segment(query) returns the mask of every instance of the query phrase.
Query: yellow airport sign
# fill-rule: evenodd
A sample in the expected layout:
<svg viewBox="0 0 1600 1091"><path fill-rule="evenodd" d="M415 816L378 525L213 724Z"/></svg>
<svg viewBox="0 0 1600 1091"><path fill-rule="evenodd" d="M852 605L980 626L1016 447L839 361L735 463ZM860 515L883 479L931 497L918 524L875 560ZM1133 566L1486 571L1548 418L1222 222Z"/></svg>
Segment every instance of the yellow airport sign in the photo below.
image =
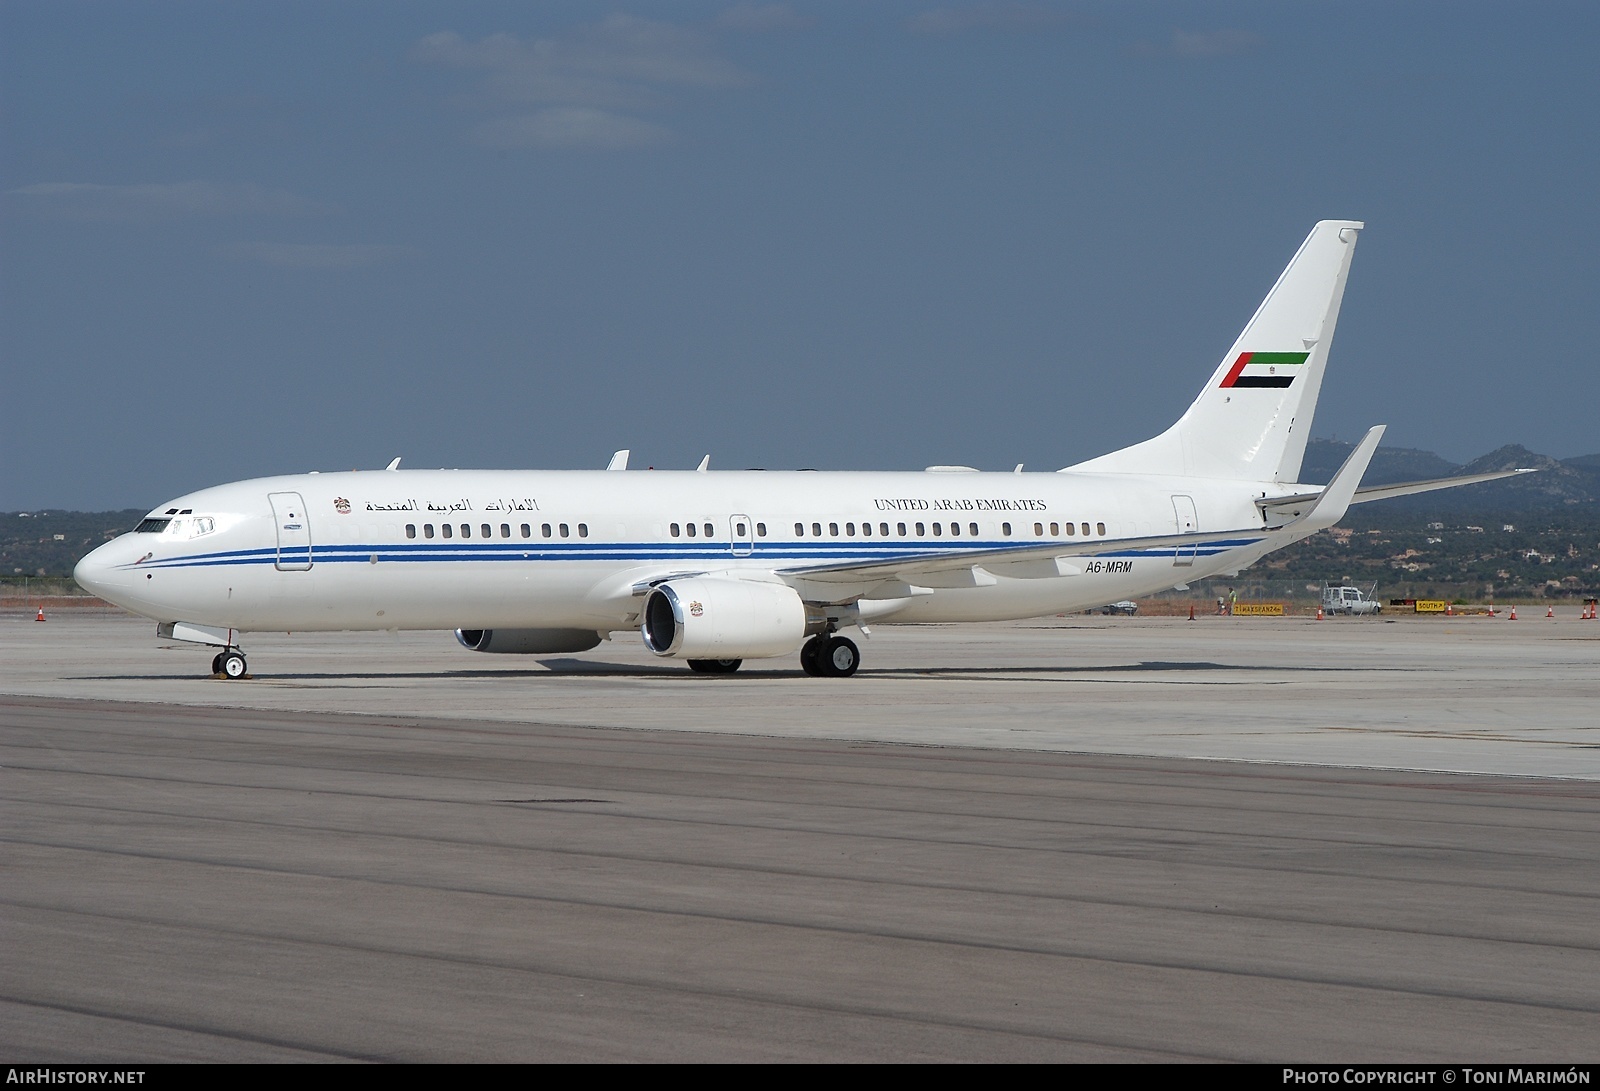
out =
<svg viewBox="0 0 1600 1091"><path fill-rule="evenodd" d="M1237 616L1284 616L1286 612L1284 603L1235 603L1232 608L1232 613Z"/></svg>

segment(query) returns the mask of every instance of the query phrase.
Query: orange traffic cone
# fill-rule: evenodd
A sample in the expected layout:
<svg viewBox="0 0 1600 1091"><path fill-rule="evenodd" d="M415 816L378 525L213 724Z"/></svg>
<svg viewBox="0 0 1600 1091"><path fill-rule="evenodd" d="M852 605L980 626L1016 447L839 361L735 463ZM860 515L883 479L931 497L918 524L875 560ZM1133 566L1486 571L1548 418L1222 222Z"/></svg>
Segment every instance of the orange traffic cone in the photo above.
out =
<svg viewBox="0 0 1600 1091"><path fill-rule="evenodd" d="M1555 616L1553 610L1553 606L1547 607L1547 618L1553 619Z"/></svg>
<svg viewBox="0 0 1600 1091"><path fill-rule="evenodd" d="M1194 604L1192 602L1189 607L1189 611L1188 620L1192 621L1196 620Z"/></svg>
<svg viewBox="0 0 1600 1091"><path fill-rule="evenodd" d="M36 622L44 622L47 620L44 612L42 606L38 608L37 615L35 619Z"/></svg>
<svg viewBox="0 0 1600 1091"><path fill-rule="evenodd" d="M1508 620L1516 621L1516 607L1513 605L1510 609Z"/></svg>
<svg viewBox="0 0 1600 1091"><path fill-rule="evenodd" d="M1451 602L1447 602L1445 614L1447 616L1453 616L1453 611Z"/></svg>
<svg viewBox="0 0 1600 1091"><path fill-rule="evenodd" d="M1323 607L1319 604L1317 611L1316 620L1320 621L1324 620L1324 612Z"/></svg>

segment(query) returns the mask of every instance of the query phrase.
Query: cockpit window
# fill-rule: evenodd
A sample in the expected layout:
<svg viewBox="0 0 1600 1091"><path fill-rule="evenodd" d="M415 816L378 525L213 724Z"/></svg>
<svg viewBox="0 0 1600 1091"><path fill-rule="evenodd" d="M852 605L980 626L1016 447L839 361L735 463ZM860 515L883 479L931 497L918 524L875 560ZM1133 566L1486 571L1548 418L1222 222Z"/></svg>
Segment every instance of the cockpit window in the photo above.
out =
<svg viewBox="0 0 1600 1091"><path fill-rule="evenodd" d="M216 527L214 516L205 516L179 517L175 518L163 516L144 519L135 529L135 533L162 533L181 538L193 538L212 533Z"/></svg>

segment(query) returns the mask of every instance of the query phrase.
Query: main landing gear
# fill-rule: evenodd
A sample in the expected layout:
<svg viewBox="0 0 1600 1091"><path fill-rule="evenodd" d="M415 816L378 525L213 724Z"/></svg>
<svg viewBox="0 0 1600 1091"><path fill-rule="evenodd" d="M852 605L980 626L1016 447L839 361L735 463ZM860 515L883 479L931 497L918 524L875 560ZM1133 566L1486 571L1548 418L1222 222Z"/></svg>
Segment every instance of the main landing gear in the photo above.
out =
<svg viewBox="0 0 1600 1091"><path fill-rule="evenodd" d="M213 675L220 675L232 680L242 679L246 676L248 668L244 655L241 650L229 647L215 656L212 662L212 669Z"/></svg>
<svg viewBox="0 0 1600 1091"><path fill-rule="evenodd" d="M800 653L801 665L806 674L815 677L848 677L855 673L860 663L859 649L853 641L832 633L825 633L808 640L802 648Z"/></svg>

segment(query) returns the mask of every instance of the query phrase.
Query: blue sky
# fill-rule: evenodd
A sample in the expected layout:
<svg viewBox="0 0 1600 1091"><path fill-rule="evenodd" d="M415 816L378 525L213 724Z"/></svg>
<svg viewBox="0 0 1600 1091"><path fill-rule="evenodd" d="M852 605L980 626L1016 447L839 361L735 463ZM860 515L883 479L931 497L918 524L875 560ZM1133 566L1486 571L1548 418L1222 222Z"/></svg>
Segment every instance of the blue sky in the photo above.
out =
<svg viewBox="0 0 1600 1091"><path fill-rule="evenodd" d="M1388 422L1388 442L1466 459L1513 441L1561 458L1600 451L1596 300L1600 7L1575 3L673 3L0 2L0 354L5 372L0 509L146 507L195 487L270 473L380 466L602 467L613 448L632 447L635 464L894 469L946 463L1049 470L1148 437L1181 413L1315 219L1366 219L1313 434L1346 438Z"/></svg>

